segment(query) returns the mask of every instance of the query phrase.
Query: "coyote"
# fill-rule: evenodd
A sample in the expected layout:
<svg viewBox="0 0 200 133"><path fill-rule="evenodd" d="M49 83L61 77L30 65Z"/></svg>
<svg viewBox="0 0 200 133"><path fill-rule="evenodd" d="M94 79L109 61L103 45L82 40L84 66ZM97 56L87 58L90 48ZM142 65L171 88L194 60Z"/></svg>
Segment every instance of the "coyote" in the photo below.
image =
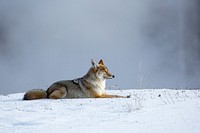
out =
<svg viewBox="0 0 200 133"><path fill-rule="evenodd" d="M53 83L46 91L41 89L34 89L29 91L25 93L24 98L24 100L30 100L48 98L53 99L72 98L128 98L131 96L126 96L112 95L106 94L105 90L106 84L105 86L106 80L107 79L111 79L115 77L114 75L109 72L107 67L104 64L103 60L100 60L98 64L93 60L91 60L92 65L88 72L83 77L72 80L63 80Z"/></svg>

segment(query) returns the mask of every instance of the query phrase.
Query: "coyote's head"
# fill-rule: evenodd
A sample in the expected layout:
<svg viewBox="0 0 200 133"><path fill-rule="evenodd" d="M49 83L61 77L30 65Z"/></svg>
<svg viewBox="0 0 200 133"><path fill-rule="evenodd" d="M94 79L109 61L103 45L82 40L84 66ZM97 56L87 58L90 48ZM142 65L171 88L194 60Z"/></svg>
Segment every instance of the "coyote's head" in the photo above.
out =
<svg viewBox="0 0 200 133"><path fill-rule="evenodd" d="M111 79L115 77L114 75L110 73L108 69L104 64L103 60L100 60L99 63L96 63L93 59L91 60L92 66L89 72L90 73L90 77L91 76L94 78L101 80Z"/></svg>

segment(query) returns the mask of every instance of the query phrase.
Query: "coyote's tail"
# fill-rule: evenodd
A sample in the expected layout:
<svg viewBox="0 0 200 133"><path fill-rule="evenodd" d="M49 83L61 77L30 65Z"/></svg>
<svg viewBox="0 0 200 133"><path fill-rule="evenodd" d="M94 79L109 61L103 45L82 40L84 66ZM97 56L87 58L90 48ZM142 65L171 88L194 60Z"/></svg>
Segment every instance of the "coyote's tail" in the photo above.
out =
<svg viewBox="0 0 200 133"><path fill-rule="evenodd" d="M31 90L25 93L23 100L27 100L42 99L47 98L47 92L45 90L39 89L35 89Z"/></svg>

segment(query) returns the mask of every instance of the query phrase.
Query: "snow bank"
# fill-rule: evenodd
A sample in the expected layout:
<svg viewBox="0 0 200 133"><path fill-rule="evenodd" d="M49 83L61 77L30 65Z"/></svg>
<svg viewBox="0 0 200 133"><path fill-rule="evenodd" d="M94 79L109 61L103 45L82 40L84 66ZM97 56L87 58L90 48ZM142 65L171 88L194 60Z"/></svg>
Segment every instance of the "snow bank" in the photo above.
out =
<svg viewBox="0 0 200 133"><path fill-rule="evenodd" d="M131 94L132 97L128 99L64 99L54 100L46 99L30 101L22 101L23 93L12 94L7 96L0 95L0 133L11 133L15 132L24 133L33 133L37 132L44 133L48 132L49 133L63 132L78 133L78 132L85 133L95 132L96 133L108 133L112 132L119 133L160 133L199 133L200 129L200 90L175 90L161 89L157 90L147 89L141 90L108 90L107 93L124 95Z"/></svg>

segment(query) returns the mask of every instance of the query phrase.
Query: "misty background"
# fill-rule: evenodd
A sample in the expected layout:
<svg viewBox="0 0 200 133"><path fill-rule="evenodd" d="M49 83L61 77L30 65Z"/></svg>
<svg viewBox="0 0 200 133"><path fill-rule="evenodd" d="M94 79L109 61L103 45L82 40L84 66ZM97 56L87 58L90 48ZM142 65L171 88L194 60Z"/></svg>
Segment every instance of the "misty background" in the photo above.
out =
<svg viewBox="0 0 200 133"><path fill-rule="evenodd" d="M0 94L7 94L17 92L23 92L35 88L41 88L45 89L56 81L66 79L72 79L83 76L88 70L91 65L90 61L92 58L98 61L104 59L105 64L116 77L116 78L107 81L107 89L117 89L164 88L200 88L200 82L200 4L199 0L169 0L165 1L155 0L148 1L140 0L103 0L99 1L87 0L61 0L57 1L53 0L0 0Z"/></svg>

